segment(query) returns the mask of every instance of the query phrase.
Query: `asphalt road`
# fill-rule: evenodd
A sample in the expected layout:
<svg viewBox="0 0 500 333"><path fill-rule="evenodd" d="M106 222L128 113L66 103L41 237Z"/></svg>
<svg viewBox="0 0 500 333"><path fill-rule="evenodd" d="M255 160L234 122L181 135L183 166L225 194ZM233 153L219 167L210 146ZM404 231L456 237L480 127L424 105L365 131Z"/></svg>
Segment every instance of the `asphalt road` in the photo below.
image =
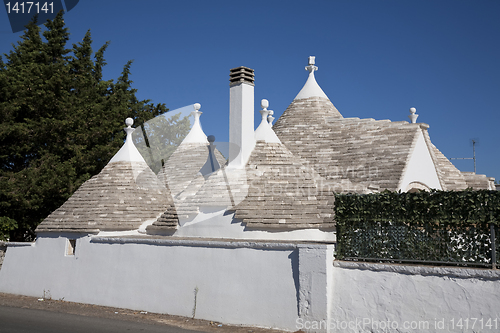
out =
<svg viewBox="0 0 500 333"><path fill-rule="evenodd" d="M213 333L286 333L280 330L234 325L229 325L214 321L184 317L166 314L161 314L129 309L101 306L89 304L69 302L62 300L45 299L11 294L0 293L0 333L7 332L77 332L146 332L187 333L202 332Z"/></svg>
<svg viewBox="0 0 500 333"><path fill-rule="evenodd" d="M157 333L155 332L170 333L199 333L201 332L160 324L135 322L116 319L93 317L35 309L18 308L14 307L0 306L0 333L60 333L64 332L81 333L95 332L98 333L146 332Z"/></svg>

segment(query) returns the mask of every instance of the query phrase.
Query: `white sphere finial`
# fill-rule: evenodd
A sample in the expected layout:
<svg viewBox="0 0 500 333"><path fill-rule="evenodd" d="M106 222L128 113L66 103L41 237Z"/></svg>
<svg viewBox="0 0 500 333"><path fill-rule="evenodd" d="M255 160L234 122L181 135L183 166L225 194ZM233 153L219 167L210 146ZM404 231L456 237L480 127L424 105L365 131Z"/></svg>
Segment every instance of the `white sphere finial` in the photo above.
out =
<svg viewBox="0 0 500 333"><path fill-rule="evenodd" d="M131 117L127 118L126 117L125 123L129 128L133 125L134 121L133 118L129 118Z"/></svg>
<svg viewBox="0 0 500 333"><path fill-rule="evenodd" d="M199 103L195 103L193 106L195 111L197 111L201 108L201 104Z"/></svg>
<svg viewBox="0 0 500 333"><path fill-rule="evenodd" d="M267 110L268 106L269 108L269 103L267 99L262 99L261 101L261 105L262 109Z"/></svg>
<svg viewBox="0 0 500 333"><path fill-rule="evenodd" d="M416 113L416 108L413 107L409 109L410 113L410 115L408 117L410 118L410 122L412 123L416 123L416 121L418 117L418 115Z"/></svg>

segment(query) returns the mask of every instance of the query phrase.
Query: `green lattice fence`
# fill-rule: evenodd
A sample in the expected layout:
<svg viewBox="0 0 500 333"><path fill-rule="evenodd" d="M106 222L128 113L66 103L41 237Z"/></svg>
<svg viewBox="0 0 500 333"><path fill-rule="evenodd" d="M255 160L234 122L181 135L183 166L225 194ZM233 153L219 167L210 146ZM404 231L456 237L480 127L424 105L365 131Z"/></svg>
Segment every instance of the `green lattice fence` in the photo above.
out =
<svg viewBox="0 0 500 333"><path fill-rule="evenodd" d="M494 266L492 258L498 263L500 244L498 225L500 220L500 191L460 191L454 192L434 191L432 192L406 193L387 192L365 195L337 195L335 204L337 227L337 258L343 260L360 260L378 262L408 262L432 264L448 264L470 266ZM496 248L492 252L492 244Z"/></svg>

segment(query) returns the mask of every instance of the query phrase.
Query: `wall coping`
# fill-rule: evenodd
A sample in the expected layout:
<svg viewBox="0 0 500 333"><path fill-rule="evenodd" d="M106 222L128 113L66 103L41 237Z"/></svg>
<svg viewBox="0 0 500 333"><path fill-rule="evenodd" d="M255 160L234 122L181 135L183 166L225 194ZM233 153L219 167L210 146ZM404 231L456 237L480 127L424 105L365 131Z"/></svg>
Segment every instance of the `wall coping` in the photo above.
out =
<svg viewBox="0 0 500 333"><path fill-rule="evenodd" d="M162 238L151 237L115 237L95 236L90 238L92 243L128 244L143 244L167 246L180 246L201 247L224 248L230 249L239 248L270 249L268 250L293 250L299 248L320 248L332 244L326 243L295 241L244 240L228 239L213 239L167 237L169 238L161 237Z"/></svg>
<svg viewBox="0 0 500 333"><path fill-rule="evenodd" d="M0 247L12 247L29 246L34 246L35 242L10 242L0 241Z"/></svg>
<svg viewBox="0 0 500 333"><path fill-rule="evenodd" d="M378 272L383 271L411 275L434 276L445 276L464 279L473 278L488 280L500 280L500 270L463 267L437 266L410 265L404 264L373 263L363 262L355 262L334 260L333 266L338 268L351 269L368 270Z"/></svg>

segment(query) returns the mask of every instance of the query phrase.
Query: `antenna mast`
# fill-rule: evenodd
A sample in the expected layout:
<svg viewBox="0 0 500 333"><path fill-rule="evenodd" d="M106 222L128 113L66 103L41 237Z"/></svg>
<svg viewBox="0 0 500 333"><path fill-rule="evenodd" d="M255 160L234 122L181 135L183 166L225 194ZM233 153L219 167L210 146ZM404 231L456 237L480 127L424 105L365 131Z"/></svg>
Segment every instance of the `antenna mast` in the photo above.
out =
<svg viewBox="0 0 500 333"><path fill-rule="evenodd" d="M472 139L473 149L473 155L474 169L474 173L476 173L476 161L475 148L476 140Z"/></svg>
<svg viewBox="0 0 500 333"><path fill-rule="evenodd" d="M458 159L465 160L471 160L472 158L474 165L474 173L476 173L476 158L475 149L475 145L477 141L474 139L472 139L473 151L473 157L471 158L449 158L452 160L460 160Z"/></svg>

